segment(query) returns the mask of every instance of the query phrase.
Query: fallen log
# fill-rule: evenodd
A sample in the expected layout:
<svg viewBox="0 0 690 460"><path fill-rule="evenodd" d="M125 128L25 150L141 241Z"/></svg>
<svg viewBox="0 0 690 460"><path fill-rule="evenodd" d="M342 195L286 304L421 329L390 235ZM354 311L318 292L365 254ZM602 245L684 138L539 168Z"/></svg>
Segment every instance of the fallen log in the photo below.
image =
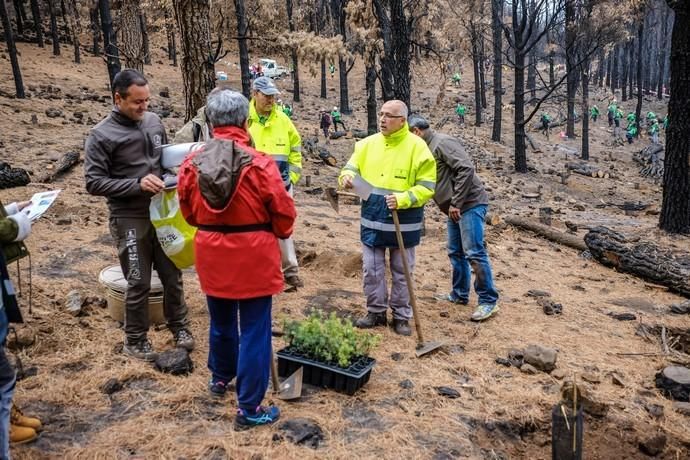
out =
<svg viewBox="0 0 690 460"><path fill-rule="evenodd" d="M563 233L548 226L540 224L531 220L516 216L509 216L505 218L505 222L511 225L534 233L549 240L575 249L580 251L584 251L588 249L583 239L575 235Z"/></svg>
<svg viewBox="0 0 690 460"><path fill-rule="evenodd" d="M665 286L671 290L690 298L690 255L684 253L680 256L649 242L630 241L623 235L605 227L595 227L585 235L584 240L590 252L595 259L606 266L615 268L620 271L632 274L645 280Z"/></svg>
<svg viewBox="0 0 690 460"><path fill-rule="evenodd" d="M539 147L539 146L533 139L529 134L526 134L526 138L532 149L535 153L541 153L542 151Z"/></svg>
<svg viewBox="0 0 690 460"><path fill-rule="evenodd" d="M604 171L594 166L584 163L566 163L566 168L574 173L590 177L597 178L610 178L610 173Z"/></svg>
<svg viewBox="0 0 690 460"><path fill-rule="evenodd" d="M34 182L43 183L47 183L51 182L71 169L79 163L80 157L79 152L72 151L65 154L53 165L53 169L45 172L37 176Z"/></svg>
<svg viewBox="0 0 690 460"><path fill-rule="evenodd" d="M663 180L664 164L665 157L663 144L651 144L640 151L633 154L633 160L642 166L639 171L640 175L651 179L658 183Z"/></svg>

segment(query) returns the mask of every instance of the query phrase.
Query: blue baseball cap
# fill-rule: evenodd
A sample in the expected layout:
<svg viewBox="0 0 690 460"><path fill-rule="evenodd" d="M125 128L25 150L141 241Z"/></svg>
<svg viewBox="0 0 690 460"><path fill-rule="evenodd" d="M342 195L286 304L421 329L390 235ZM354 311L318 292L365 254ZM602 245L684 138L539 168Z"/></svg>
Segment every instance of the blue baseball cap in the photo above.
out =
<svg viewBox="0 0 690 460"><path fill-rule="evenodd" d="M280 93L272 79L268 77L263 76L255 79L252 85L252 89L260 92L266 95L276 95Z"/></svg>

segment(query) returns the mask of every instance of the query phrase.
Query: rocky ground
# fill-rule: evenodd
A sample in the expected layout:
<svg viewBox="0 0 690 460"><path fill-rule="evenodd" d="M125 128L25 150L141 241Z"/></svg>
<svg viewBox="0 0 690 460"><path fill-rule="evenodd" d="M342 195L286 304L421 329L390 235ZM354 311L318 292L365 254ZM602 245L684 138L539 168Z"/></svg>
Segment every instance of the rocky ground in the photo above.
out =
<svg viewBox="0 0 690 460"><path fill-rule="evenodd" d="M40 191L62 188L58 201L37 223L28 244L32 254L31 289L27 259L21 261L21 292L26 323L9 339L27 374L14 395L19 406L42 419L46 428L37 442L12 448L15 458L407 458L547 459L551 457L551 410L575 378L585 397L584 459L683 458L690 456L689 409L664 397L655 385L655 374L668 365L686 366L689 343L690 317L670 313L670 306L685 301L665 288L602 266L585 253L544 239L504 223L509 216L538 220L540 208L550 208L553 229L583 237L589 227L604 225L630 236L649 239L688 256L689 237L668 236L655 229L662 196L659 185L640 177L631 155L649 143L645 138L632 146L615 145L605 119L591 127L592 165L610 174L608 179L573 174L564 179L565 162L575 162L580 142L531 132L541 151L528 150L530 173L513 173L510 96L505 99L503 144L489 141L491 125L458 127L450 120L440 130L463 137L490 192L496 225L487 227L487 239L501 300L501 313L482 325L468 321L476 298L465 308L434 300L433 295L448 292L450 271L445 251L445 219L434 205L427 206L425 236L417 254L416 285L425 335L446 342L441 352L419 359L414 356L414 341L380 329L383 339L372 355L378 360L369 384L352 397L308 386L301 401L281 404L287 425L237 433L232 430L235 400L215 401L206 392L207 313L193 269L185 272L185 286L198 347L191 355L196 370L184 377L166 375L120 354L122 331L108 316L98 276L101 269L117 262L107 227L105 200L86 194L80 165L49 183L43 182L66 152L80 152L88 129L110 111L105 64L100 58L86 57L81 65L21 43L21 63L29 99L14 100L9 62L3 54L0 72L1 160L31 173L31 184L0 191L3 202L25 199ZM304 176L295 196L299 215L295 235L306 287L275 298L275 327L279 329L284 318L299 318L313 308L352 318L363 313L357 207L343 202L337 215L322 196L352 151L355 139L319 140L339 162L335 168L324 164L318 157L305 154ZM182 125L183 101L179 70L168 65L160 55L146 71L151 81L154 106L172 133ZM464 80L460 89L447 87L440 103L435 102L439 85L433 75L415 75L413 103L436 123L451 113L455 97L470 102L472 82ZM306 139L318 128L318 111L337 104L336 80L329 79L328 100L318 98L318 79L303 75L304 101L295 105L295 123ZM356 66L350 75L353 115L345 118L349 126L366 128L363 70ZM85 302L78 317L67 312L68 292L76 290ZM158 327L151 335L157 349L171 348L170 333ZM311 431L295 435L289 431L304 429L298 419L309 419ZM644 102L659 114L667 109L651 98ZM644 205L642 211L623 210L625 202ZM288 101L290 81L278 82ZM601 109L607 104L603 93L595 95ZM238 84L236 71L229 70L230 83ZM670 349L666 353L660 337L662 329ZM276 349L284 345L281 338L274 339Z"/></svg>

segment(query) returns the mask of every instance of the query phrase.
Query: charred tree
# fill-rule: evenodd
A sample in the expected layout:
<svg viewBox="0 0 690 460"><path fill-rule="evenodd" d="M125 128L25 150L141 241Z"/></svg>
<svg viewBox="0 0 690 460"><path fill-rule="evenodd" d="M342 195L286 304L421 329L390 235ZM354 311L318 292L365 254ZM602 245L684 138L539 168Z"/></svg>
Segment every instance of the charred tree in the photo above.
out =
<svg viewBox="0 0 690 460"><path fill-rule="evenodd" d="M26 18L22 16L22 6L20 0L13 0L13 4L15 12L15 21L17 28L17 35L21 37L24 33L24 21Z"/></svg>
<svg viewBox="0 0 690 460"><path fill-rule="evenodd" d="M167 46L168 55L168 59L172 60L172 65L176 67L177 65L177 54L176 35L175 26L174 22L170 16L167 6L164 9L164 17L168 47Z"/></svg>
<svg viewBox="0 0 690 460"><path fill-rule="evenodd" d="M249 99L251 95L251 87L249 63L249 57L247 37L248 29L248 19L246 15L244 0L234 0L237 23L238 46L239 50L242 93Z"/></svg>
<svg viewBox="0 0 690 460"><path fill-rule="evenodd" d="M16 92L16 97L21 99L25 98L25 92L20 68L10 19L8 15L6 4L4 0L0 0L0 19L2 23L4 31L4 36L10 58Z"/></svg>
<svg viewBox="0 0 690 460"><path fill-rule="evenodd" d="M96 3L91 6L89 10L90 22L90 26L92 37L92 54L96 56L100 55L100 42L99 44L101 38L99 22L98 3Z"/></svg>
<svg viewBox="0 0 690 460"><path fill-rule="evenodd" d="M576 24L575 5L573 0L566 0L565 5L565 47L566 69L567 76L566 81L567 103L566 136L569 138L575 138L575 118L574 114L575 106L575 101L578 83L578 78L577 74L578 70L577 64L578 58L578 49L576 45L577 33Z"/></svg>
<svg viewBox="0 0 690 460"><path fill-rule="evenodd" d="M327 98L327 89L326 66L326 61L325 57L321 57L321 71L320 94L320 98L325 99Z"/></svg>
<svg viewBox="0 0 690 460"><path fill-rule="evenodd" d="M53 55L58 56L60 55L59 34L58 29L55 2L57 0L47 0L49 8L50 19L51 37L53 48Z"/></svg>
<svg viewBox="0 0 690 460"><path fill-rule="evenodd" d="M640 123L641 119L643 92L642 84L643 74L643 64L642 53L644 33L644 17L639 23L637 33L638 46L637 59L637 66L636 70L637 76L636 78L637 82L637 94L636 117L636 125L638 133L642 133Z"/></svg>
<svg viewBox="0 0 690 460"><path fill-rule="evenodd" d="M140 21L141 30L143 43L144 61L144 65L151 65L150 41L149 36L147 23L146 14L142 11L139 17Z"/></svg>
<svg viewBox="0 0 690 460"><path fill-rule="evenodd" d="M503 0L492 0L492 30L494 62L493 65L493 80L494 102L494 113L492 131L492 140L496 142L501 142L502 114L502 95L503 91L502 84L502 71L503 61L502 57L503 49L503 44L501 19L503 12Z"/></svg>
<svg viewBox="0 0 690 460"><path fill-rule="evenodd" d="M212 60L210 26L209 22L210 6L209 0L173 0L176 22L180 31L182 55L181 69L185 101L185 123L195 116L198 109L205 105L207 95L214 88L215 82L214 64Z"/></svg>
<svg viewBox="0 0 690 460"><path fill-rule="evenodd" d="M77 0L68 0L68 15L71 25L73 50L74 54L74 61L77 65L81 63L81 45L80 41L81 27L81 21L77 4Z"/></svg>
<svg viewBox="0 0 690 460"><path fill-rule="evenodd" d="M589 160L589 96L590 74L590 59L587 57L581 66L582 94L582 131L581 154L581 158L584 160Z"/></svg>
<svg viewBox="0 0 690 460"><path fill-rule="evenodd" d="M338 56L338 69L340 92L340 109L341 113L349 114L351 111L349 104L349 97L348 74L347 64L343 56ZM331 12L337 33L341 35L343 42L347 45L347 33L345 8L349 0L331 0Z"/></svg>
<svg viewBox="0 0 690 460"><path fill-rule="evenodd" d="M411 92L410 81L410 60L411 56L410 49L411 44L409 20L406 16L403 1L399 0L389 0L385 2L381 0L373 0L374 6L374 11L380 26L384 43L384 56L380 59L382 82L384 89L384 100L395 99L401 100L410 108L410 96Z"/></svg>
<svg viewBox="0 0 690 460"><path fill-rule="evenodd" d="M144 58L144 49L143 38L140 20L141 11L138 0L122 0L120 8L120 26L122 43L120 49L124 62L125 67L137 70L143 74Z"/></svg>
<svg viewBox="0 0 690 460"><path fill-rule="evenodd" d="M378 130L377 104L376 97L376 83L377 75L374 62L366 65L366 80L367 102L367 131L368 135L375 134Z"/></svg>
<svg viewBox="0 0 690 460"><path fill-rule="evenodd" d="M42 20L38 0L31 0L30 4L31 8L32 16L37 40L37 44L41 49L45 46L44 42L44 38L42 24Z"/></svg>
<svg viewBox="0 0 690 460"><path fill-rule="evenodd" d="M104 43L104 49L111 88L113 80L116 74L120 72L121 67L115 32L114 32L110 6L110 0L99 0L99 14L101 22L101 26Z"/></svg>
<svg viewBox="0 0 690 460"><path fill-rule="evenodd" d="M675 20L672 28L671 51L671 67L670 98L668 108L669 126L667 131L662 208L660 215L660 228L671 233L690 233L690 106L687 102L690 98L690 26L690 3L682 0L667 0L668 5L675 11Z"/></svg>
<svg viewBox="0 0 690 460"><path fill-rule="evenodd" d="M666 71L666 59L667 61L666 51L669 47L668 26L669 9L664 7L665 5L661 4L664 11L662 15L661 40L659 48L658 76L657 81L657 99L662 101L663 97L664 82L666 78L665 69Z"/></svg>
<svg viewBox="0 0 690 460"><path fill-rule="evenodd" d="M482 122L482 116L483 110L481 102L481 94L480 67L482 66L482 62L479 44L479 36L480 34L477 23L470 26L470 33L472 45L472 56L474 79L475 126L481 126Z"/></svg>
<svg viewBox="0 0 690 460"><path fill-rule="evenodd" d="M292 78L293 76L293 98L294 102L300 102L300 88L299 69L299 65L297 53L297 49L293 46L290 52L293 71ZM293 0L286 0L286 7L288 22L288 29L291 34L295 32L295 28L293 14Z"/></svg>

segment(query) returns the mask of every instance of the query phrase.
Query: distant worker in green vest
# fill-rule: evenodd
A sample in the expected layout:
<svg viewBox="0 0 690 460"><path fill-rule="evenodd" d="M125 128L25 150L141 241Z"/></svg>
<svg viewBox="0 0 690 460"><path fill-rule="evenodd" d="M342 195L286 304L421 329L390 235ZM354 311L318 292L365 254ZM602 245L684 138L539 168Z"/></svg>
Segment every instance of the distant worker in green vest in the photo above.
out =
<svg viewBox="0 0 690 460"><path fill-rule="evenodd" d="M331 62L329 65L329 71L332 79L333 78L334 78L335 71L336 69L335 65Z"/></svg>
<svg viewBox="0 0 690 460"><path fill-rule="evenodd" d="M620 131L620 122L623 117L623 111L618 107L617 106L614 115L614 138L619 138L621 134Z"/></svg>
<svg viewBox="0 0 690 460"><path fill-rule="evenodd" d="M652 111L648 111L646 115L647 122L648 124L652 124L654 120L658 119L657 118L656 114Z"/></svg>
<svg viewBox="0 0 690 460"><path fill-rule="evenodd" d="M590 112L590 116L593 122L596 122L599 115L600 115L600 111L598 107L595 105L591 107Z"/></svg>
<svg viewBox="0 0 690 460"><path fill-rule="evenodd" d="M293 113L293 110L290 104L285 103L285 104L282 105L282 109L286 116L287 114L288 118L291 118Z"/></svg>
<svg viewBox="0 0 690 460"><path fill-rule="evenodd" d="M660 128L659 121L655 118L652 123L651 127L649 128L649 132L651 136L652 143L655 144L659 144L659 132Z"/></svg>
<svg viewBox="0 0 690 460"><path fill-rule="evenodd" d="M331 112L331 116L333 123L334 130L337 131L339 123L342 127L343 131L346 131L347 129L342 119L342 116L340 112L338 107L333 107L333 109Z"/></svg>
<svg viewBox="0 0 690 460"><path fill-rule="evenodd" d="M626 132L626 137L629 144L633 144L633 139L635 136L636 138L638 133L636 124L634 123L628 125Z"/></svg>
<svg viewBox="0 0 690 460"><path fill-rule="evenodd" d="M546 111L541 114L540 120L542 127L542 132L547 138L548 139L549 138L550 128L550 124L552 120L551 116L550 116Z"/></svg>
<svg viewBox="0 0 690 460"><path fill-rule="evenodd" d="M669 123L669 119L668 114L666 114L663 120L663 129L666 131L668 128Z"/></svg>
<svg viewBox="0 0 690 460"><path fill-rule="evenodd" d="M609 127L612 127L614 123L614 120L617 108L617 104L615 99L613 99L609 105L607 110Z"/></svg>
<svg viewBox="0 0 690 460"><path fill-rule="evenodd" d="M461 78L459 72L455 72L452 77L452 81L454 86L458 87L460 86Z"/></svg>
<svg viewBox="0 0 690 460"><path fill-rule="evenodd" d="M626 115L627 124L626 129L627 129L632 125L636 124L636 116L634 112L629 112L627 116Z"/></svg>
<svg viewBox="0 0 690 460"><path fill-rule="evenodd" d="M456 115L457 114L458 118L458 122L461 127L464 127L465 123L466 106L464 105L459 101L458 100L455 110Z"/></svg>

